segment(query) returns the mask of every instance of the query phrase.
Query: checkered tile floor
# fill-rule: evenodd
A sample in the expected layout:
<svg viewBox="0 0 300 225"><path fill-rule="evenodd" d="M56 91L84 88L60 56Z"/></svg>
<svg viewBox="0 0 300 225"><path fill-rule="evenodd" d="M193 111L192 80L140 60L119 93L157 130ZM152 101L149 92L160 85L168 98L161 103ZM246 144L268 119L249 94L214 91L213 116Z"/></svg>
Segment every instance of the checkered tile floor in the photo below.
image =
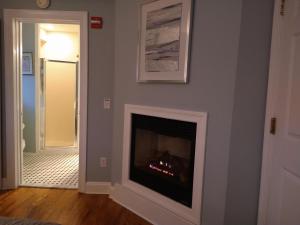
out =
<svg viewBox="0 0 300 225"><path fill-rule="evenodd" d="M78 188L78 176L79 156L78 151L74 150L70 151L62 150L44 150L37 153L23 153L23 176L22 185L25 186L44 187L67 188Z"/></svg>

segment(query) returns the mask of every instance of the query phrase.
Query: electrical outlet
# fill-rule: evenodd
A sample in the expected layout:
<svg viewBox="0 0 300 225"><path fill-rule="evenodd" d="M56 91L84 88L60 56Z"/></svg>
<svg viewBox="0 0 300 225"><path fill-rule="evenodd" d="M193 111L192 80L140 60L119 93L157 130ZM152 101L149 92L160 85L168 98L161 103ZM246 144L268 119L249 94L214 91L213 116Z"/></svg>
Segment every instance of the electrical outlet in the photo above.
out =
<svg viewBox="0 0 300 225"><path fill-rule="evenodd" d="M101 157L100 160L100 167L104 168L107 167L107 158L105 157Z"/></svg>

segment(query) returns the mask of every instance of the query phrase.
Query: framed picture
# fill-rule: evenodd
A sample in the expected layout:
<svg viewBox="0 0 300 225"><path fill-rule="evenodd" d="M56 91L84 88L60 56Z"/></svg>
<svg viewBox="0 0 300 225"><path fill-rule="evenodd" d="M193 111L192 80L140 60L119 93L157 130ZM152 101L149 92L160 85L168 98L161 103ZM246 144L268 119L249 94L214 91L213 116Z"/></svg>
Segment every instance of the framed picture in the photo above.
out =
<svg viewBox="0 0 300 225"><path fill-rule="evenodd" d="M187 83L187 79L189 50L191 7L191 0L158 0L142 4L140 10L140 31L139 46L138 63L137 82L168 82Z"/></svg>
<svg viewBox="0 0 300 225"><path fill-rule="evenodd" d="M33 66L32 53L30 52L24 52L22 56L23 57L22 60L22 74L25 75L33 75Z"/></svg>

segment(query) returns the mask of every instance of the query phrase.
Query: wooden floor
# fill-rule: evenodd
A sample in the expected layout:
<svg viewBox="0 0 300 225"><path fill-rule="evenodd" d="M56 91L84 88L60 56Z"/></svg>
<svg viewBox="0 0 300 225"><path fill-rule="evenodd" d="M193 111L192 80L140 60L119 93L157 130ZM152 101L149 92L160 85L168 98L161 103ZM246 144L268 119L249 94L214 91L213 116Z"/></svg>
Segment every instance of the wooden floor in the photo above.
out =
<svg viewBox="0 0 300 225"><path fill-rule="evenodd" d="M5 216L19 218L28 218L45 221L58 223L64 225L151 225L149 223L113 201L106 195L93 195L81 194L76 190L50 189L28 188L21 188L12 191L0 192L0 216Z"/></svg>

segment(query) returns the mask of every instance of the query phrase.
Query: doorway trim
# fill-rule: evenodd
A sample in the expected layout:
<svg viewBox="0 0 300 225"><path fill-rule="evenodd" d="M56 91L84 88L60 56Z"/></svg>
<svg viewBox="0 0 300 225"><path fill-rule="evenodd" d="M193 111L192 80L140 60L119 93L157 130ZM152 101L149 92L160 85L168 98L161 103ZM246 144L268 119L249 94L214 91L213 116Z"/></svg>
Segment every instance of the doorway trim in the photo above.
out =
<svg viewBox="0 0 300 225"><path fill-rule="evenodd" d="M21 49L19 48L20 44L19 36L20 32L18 24L21 22L44 23L59 23L76 24L80 25L80 56L79 69L80 73L79 78L80 82L79 91L79 100L80 104L79 109L79 185L79 192L85 192L86 186L86 148L87 126L87 97L88 75L88 13L83 11L62 11L40 10L30 10L4 9L4 39L5 81L5 158L6 178L3 187L6 189L14 189L18 187L20 182L20 154L21 150L20 137L21 132L20 121L20 106L19 102L20 88L20 79L18 76L20 70L19 66Z"/></svg>
<svg viewBox="0 0 300 225"><path fill-rule="evenodd" d="M266 108L265 121L264 135L263 148L263 154L261 172L260 188L259 199L258 220L257 225L266 225L267 219L267 215L268 205L270 194L270 183L272 164L274 141L274 135L270 134L271 118L276 117L275 112L275 105L277 100L275 95L278 91L278 82L280 67L280 34L282 30L282 16L280 15L281 5L281 0L275 0L273 22L271 48L268 87Z"/></svg>

